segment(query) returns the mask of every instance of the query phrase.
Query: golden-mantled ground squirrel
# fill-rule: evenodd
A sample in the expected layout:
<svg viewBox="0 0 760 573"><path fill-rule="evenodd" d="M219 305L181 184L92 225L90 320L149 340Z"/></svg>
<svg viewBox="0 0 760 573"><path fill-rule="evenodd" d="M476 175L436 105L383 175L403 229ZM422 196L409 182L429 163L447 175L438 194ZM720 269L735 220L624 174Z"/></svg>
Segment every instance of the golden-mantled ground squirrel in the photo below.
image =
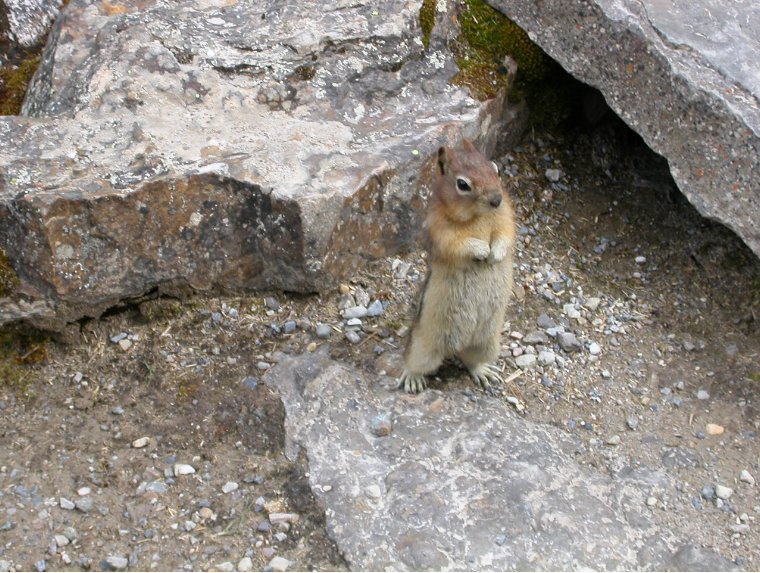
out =
<svg viewBox="0 0 760 573"><path fill-rule="evenodd" d="M514 217L510 199L503 189L496 165L484 157L469 140L463 140L461 148L440 147L435 161L432 188L426 221L429 271L423 289L416 318L405 353L405 368L399 380L399 386L412 393L423 391L427 384L426 375L434 373L446 358L457 357L465 364L476 383L485 389L502 380L499 370L492 363L499 356L500 334L512 287L512 253L515 237Z"/></svg>

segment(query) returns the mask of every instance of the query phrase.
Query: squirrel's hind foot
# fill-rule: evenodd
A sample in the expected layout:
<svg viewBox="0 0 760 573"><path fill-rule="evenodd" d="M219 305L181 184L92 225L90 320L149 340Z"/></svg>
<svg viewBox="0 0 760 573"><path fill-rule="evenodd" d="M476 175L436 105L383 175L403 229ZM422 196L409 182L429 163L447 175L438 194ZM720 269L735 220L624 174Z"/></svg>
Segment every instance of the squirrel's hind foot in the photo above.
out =
<svg viewBox="0 0 760 573"><path fill-rule="evenodd" d="M478 386L487 391L492 392L496 389L491 384L503 384L503 379L497 365L484 363L470 369L469 370L471 376Z"/></svg>
<svg viewBox="0 0 760 573"><path fill-rule="evenodd" d="M427 379L425 375L412 373L405 369L399 378L399 383L397 388L403 388L406 393L419 393L427 388Z"/></svg>

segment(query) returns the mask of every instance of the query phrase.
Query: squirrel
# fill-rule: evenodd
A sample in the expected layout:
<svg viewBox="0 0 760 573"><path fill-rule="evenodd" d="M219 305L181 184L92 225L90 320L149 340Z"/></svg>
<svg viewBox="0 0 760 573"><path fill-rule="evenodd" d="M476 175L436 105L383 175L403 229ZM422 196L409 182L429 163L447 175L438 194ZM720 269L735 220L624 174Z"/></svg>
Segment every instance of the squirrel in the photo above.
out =
<svg viewBox="0 0 760 573"><path fill-rule="evenodd" d="M491 389L491 384L503 382L499 369L493 363L499 354L501 329L512 288L512 253L515 240L514 214L509 196L504 191L496 164L491 162L467 139L463 140L460 148L440 147L433 167L432 190L425 222L425 234L428 247L428 271L404 356L404 369L399 379L399 387L410 393L422 392L427 386L426 375L434 373L446 358L456 357L466 366L475 382L485 390Z"/></svg>

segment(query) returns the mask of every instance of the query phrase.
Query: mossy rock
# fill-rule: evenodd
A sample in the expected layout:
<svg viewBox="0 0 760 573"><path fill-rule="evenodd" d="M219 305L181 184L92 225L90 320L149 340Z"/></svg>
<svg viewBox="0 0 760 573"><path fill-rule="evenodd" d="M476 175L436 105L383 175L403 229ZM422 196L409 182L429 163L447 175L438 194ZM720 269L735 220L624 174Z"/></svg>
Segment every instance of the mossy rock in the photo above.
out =
<svg viewBox="0 0 760 573"><path fill-rule="evenodd" d="M0 248L0 297L8 296L19 285L19 279L15 271L11 265L4 251Z"/></svg>
<svg viewBox="0 0 760 573"><path fill-rule="evenodd" d="M28 85L40 64L40 58L39 54L35 53L29 55L20 62L18 66L9 66L0 68L0 115L19 115Z"/></svg>

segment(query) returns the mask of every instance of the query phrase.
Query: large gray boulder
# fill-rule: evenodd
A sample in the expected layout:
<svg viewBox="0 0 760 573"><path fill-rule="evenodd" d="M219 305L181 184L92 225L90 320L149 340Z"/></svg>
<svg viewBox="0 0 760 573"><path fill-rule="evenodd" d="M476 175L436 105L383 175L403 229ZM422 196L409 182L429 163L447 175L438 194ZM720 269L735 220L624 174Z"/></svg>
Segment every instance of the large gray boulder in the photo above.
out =
<svg viewBox="0 0 760 573"><path fill-rule="evenodd" d="M449 81L456 71L452 56L441 49L423 50L419 20L420 1L297 3L157 0L142 7L72 0L57 22L23 108L24 117L0 118L0 244L21 280L15 300L0 301L0 323L23 319L51 329L84 316L95 316L110 306L154 289L228 290L270 288L304 292L325 289L366 260L408 248L418 238L421 202L416 182L422 164L438 145L465 136L477 140L488 151L511 116L502 98L480 104Z"/></svg>
<svg viewBox="0 0 760 573"><path fill-rule="evenodd" d="M760 3L713 0L680 0L665 2L651 0L487 0L528 32L529 36L576 78L599 89L612 109L645 140L650 147L667 159L672 175L683 193L703 215L718 220L732 229L760 256L760 68Z"/></svg>
<svg viewBox="0 0 760 573"><path fill-rule="evenodd" d="M651 511L646 502L648 496L669 496L675 485L663 472L642 468L614 478L576 462L573 455L580 445L559 429L522 419L502 400L482 395L470 399L457 392L427 391L414 397L391 389L396 381L362 373L330 360L324 351L283 361L266 376L266 382L279 391L285 406L289 456L295 456L302 449L307 455L310 486L326 512L328 532L353 570L472 570L733 570L735 565L711 551L699 548L663 520L664 512Z"/></svg>

